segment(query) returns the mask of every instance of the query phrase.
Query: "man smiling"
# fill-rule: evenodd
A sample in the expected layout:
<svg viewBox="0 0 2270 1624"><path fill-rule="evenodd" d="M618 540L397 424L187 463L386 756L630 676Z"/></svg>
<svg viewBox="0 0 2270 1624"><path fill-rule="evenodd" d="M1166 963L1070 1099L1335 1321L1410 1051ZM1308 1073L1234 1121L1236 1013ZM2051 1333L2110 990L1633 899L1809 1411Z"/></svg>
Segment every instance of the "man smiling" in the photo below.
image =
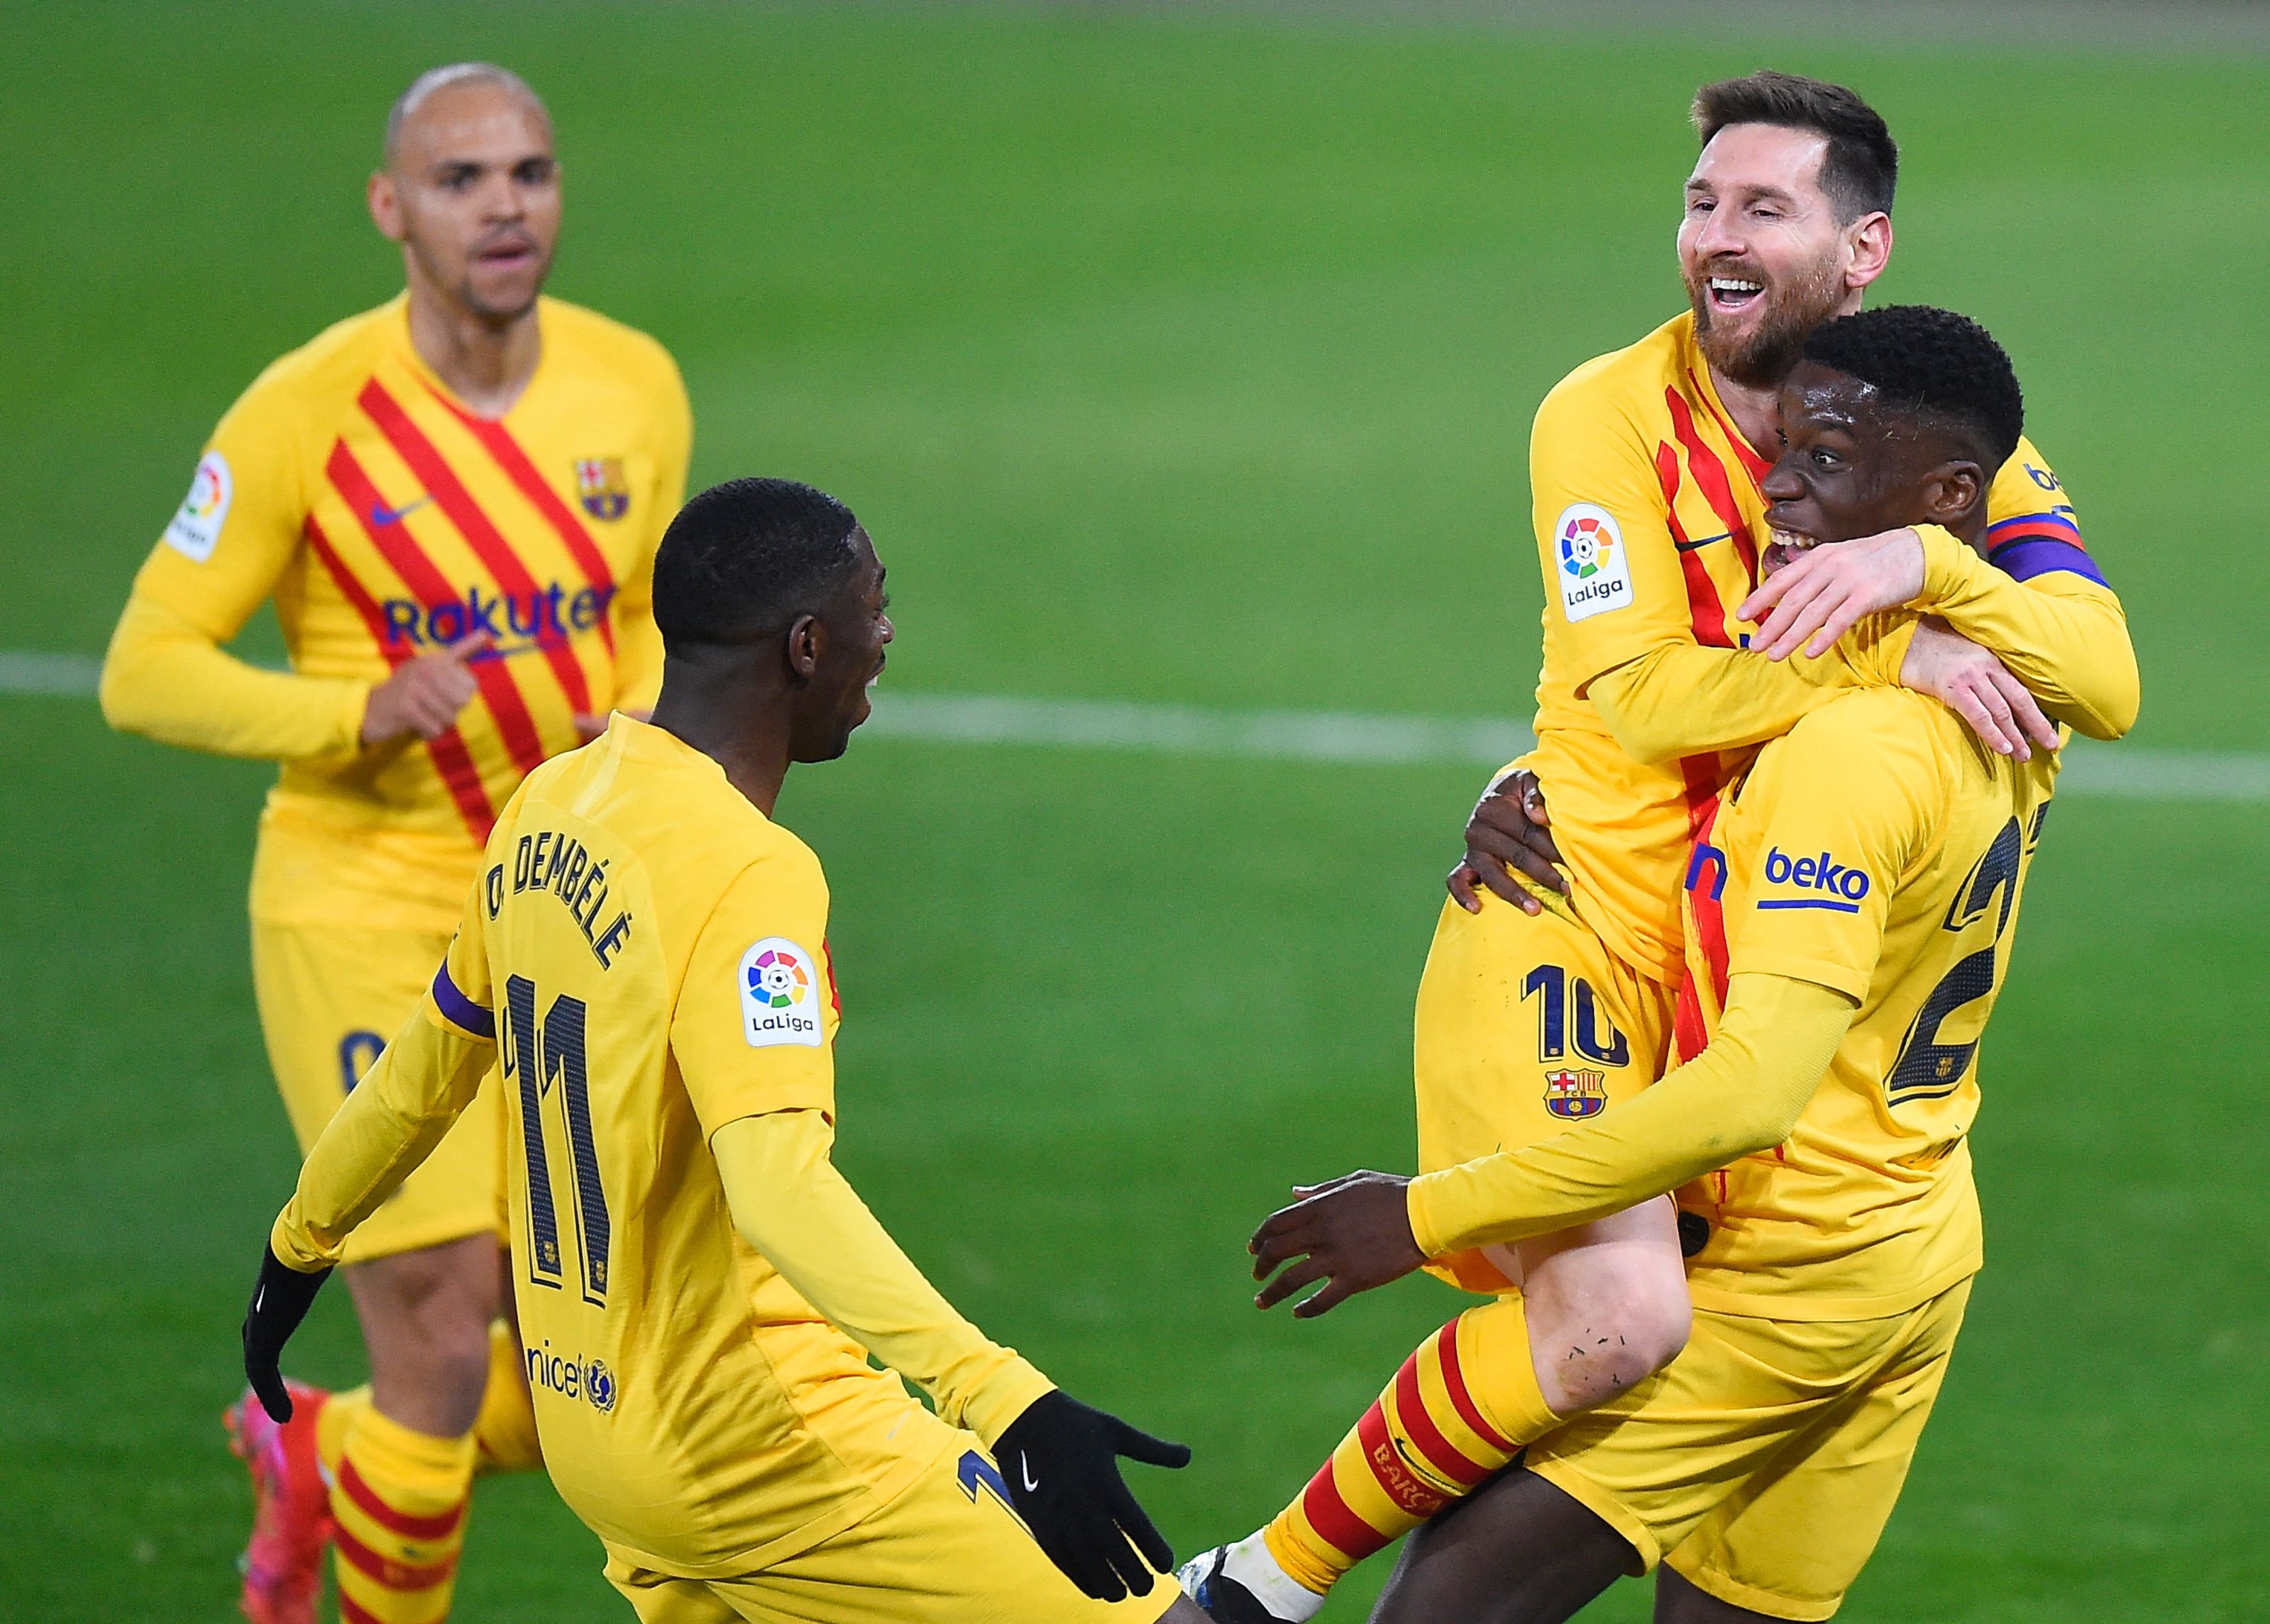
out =
<svg viewBox="0 0 2270 1624"><path fill-rule="evenodd" d="M1535 1441L1523 1463L1413 1539L1375 1622L1490 1618L1547 1624L1569 1617L1632 1564L1669 1568L1657 1593L1658 1624L1829 1619L1868 1559L1894 1506L1944 1376L1983 1249L1968 1138L1979 1106L1979 1044L2007 969L2023 890L2057 775L2053 753L2021 761L1981 748L1940 705L1881 687L1848 693L1804 718L1702 812L1681 889L1688 972L1679 1018L1680 1067L1631 1102L1564 1135L1422 1176L1397 1192L1412 1221L1363 1236L1296 1206L1266 1223L1255 1241L1264 1268L1303 1254L1327 1276L1368 1285L1463 1250L1555 1232L1680 1190L1680 1211L1701 1234L1689 1277L1695 1312L1692 1339L1667 1372ZM1984 553L1992 474L2019 441L2022 398L2007 356L1981 327L1944 310L1897 306L1833 321L1812 335L1778 394L1787 446L1764 481L1777 567L1901 527L1929 523Z"/></svg>
<svg viewBox="0 0 2270 1624"><path fill-rule="evenodd" d="M1937 523L1910 523L1799 561L1763 589L1757 581L1780 383L1816 326L1858 308L1890 256L1898 152L1881 117L1846 87L1764 71L1701 88L1692 108L1702 151L1685 184L1677 253L1690 308L1635 345L1579 366L1546 397L1530 442L1533 515L1546 597L1534 753L1500 781L1515 801L1541 781L1558 844L1535 858L1492 823L1504 802L1485 797L1437 927L1417 1000L1415 1066L1421 1168L1435 1171L1558 1135L1573 1121L1621 1109L1665 1073L1686 948L1677 888L1702 812L1758 746L1855 684L1903 684L1946 701L1992 750L2020 762L2056 738L2049 716L2105 738L2133 722L2138 678L2120 605L2087 556L2055 473L2022 437L1994 467L1984 500L1994 568ZM1450 1505L1548 1430L1649 1379L1685 1345L1692 1310L1673 1205L1658 1198L1571 1227L1432 1257L1430 1268L1493 1301L1468 1310L1422 1343L1307 1486L1261 1532L1195 1559L1184 1578L1218 1620L1300 1623L1352 1566ZM1317 1224L1406 1225L1399 1183L1359 1177L1301 1194ZM1868 610L1904 603L1943 619L1959 637L1910 617L1895 633L1838 639ZM1373 1281L1343 1274L1294 1312L1313 1316ZM1324 1276L1312 1258L1263 1293L1265 1307ZM1504 862L1521 864L1547 894L1540 902L1509 877Z"/></svg>
<svg viewBox="0 0 2270 1624"><path fill-rule="evenodd" d="M191 748L282 763L261 823L250 898L255 990L271 1064L304 1152L419 998L450 934L494 817L526 773L603 726L606 711L651 705L663 658L649 603L654 547L682 495L691 423L675 365L651 338L541 294L560 227L560 189L549 115L528 85L500 67L464 63L425 73L394 104L367 197L374 222L400 248L405 293L334 327L269 367L222 419L199 461L190 492L137 577L104 668L100 698L112 725ZM255 1624L308 1624L314 1616L323 1544L335 1530L345 1618L434 1624L448 1610L473 1472L538 1465L518 1349L500 1313L498 1111L481 1102L346 1251L347 1276L371 1359L371 1387L330 1397L307 1390L289 1427L244 1401L228 1417L257 1493L241 1602ZM250 667L223 650L264 599L274 601L293 667L283 674Z"/></svg>

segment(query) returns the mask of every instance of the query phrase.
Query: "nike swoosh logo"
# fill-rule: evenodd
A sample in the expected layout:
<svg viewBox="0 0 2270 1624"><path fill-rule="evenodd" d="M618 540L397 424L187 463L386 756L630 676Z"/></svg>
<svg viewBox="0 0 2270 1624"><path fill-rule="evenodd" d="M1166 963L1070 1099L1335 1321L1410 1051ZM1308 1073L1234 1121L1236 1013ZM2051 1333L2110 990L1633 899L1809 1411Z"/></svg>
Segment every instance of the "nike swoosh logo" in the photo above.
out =
<svg viewBox="0 0 2270 1624"><path fill-rule="evenodd" d="M1038 1481L1030 1474L1028 1457L1020 1450L1020 1469L1024 1490L1028 1493L1036 1491L1039 1486Z"/></svg>
<svg viewBox="0 0 2270 1624"><path fill-rule="evenodd" d="M1726 539L1732 532L1720 532L1714 535L1683 543L1675 543L1675 551L1681 552L1691 552L1715 542Z"/></svg>
<svg viewBox="0 0 2270 1624"><path fill-rule="evenodd" d="M381 504L375 504L369 511L368 519L373 527L382 527L399 523L403 518L434 501L429 493L397 508L389 508Z"/></svg>

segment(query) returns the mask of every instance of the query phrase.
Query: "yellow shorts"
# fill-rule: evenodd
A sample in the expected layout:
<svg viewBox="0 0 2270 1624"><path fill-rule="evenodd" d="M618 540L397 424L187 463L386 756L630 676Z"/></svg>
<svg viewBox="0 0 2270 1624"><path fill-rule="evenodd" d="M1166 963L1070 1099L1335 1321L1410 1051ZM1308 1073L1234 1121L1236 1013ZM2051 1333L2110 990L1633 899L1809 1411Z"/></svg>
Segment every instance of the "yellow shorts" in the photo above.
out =
<svg viewBox="0 0 2270 1624"><path fill-rule="evenodd" d="M280 923L255 916L252 927L252 958L256 1003L273 1071L304 1155L355 1083L417 1007L449 945L449 933ZM501 1169L501 1091L486 1086L429 1158L348 1240L343 1257L350 1264L499 1230Z"/></svg>
<svg viewBox="0 0 2270 1624"><path fill-rule="evenodd" d="M1968 1279L1906 1313L1867 1321L1776 1321L1697 1310L1689 1345L1670 1367L1612 1403L1578 1417L1530 1448L1527 1466L1603 1517L1633 1545L1649 1568L1660 1559L1710 1596L1774 1618L1811 1621L1830 1618L1873 1552L1898 1497L1950 1359L1971 1286Z"/></svg>
<svg viewBox="0 0 2270 1624"><path fill-rule="evenodd" d="M1478 916L1446 901L1437 925L1419 990L1415 1019L1414 1066L1421 1170L1428 1172L1554 1137L1659 1080L1666 1065L1676 993L1611 953L1592 930L1563 910L1531 915L1491 896ZM1480 1252L1444 1258L1429 1269L1472 1290L1497 1294L1511 1285L1504 1269Z"/></svg>
<svg viewBox="0 0 2270 1624"><path fill-rule="evenodd" d="M611 1548L605 1576L629 1601L642 1624L731 1624L737 1620L809 1624L1053 1624L1056 1620L1115 1620L1123 1624L1149 1624L1183 1596L1172 1576L1160 1576L1146 1596L1107 1604L1086 1598L1052 1564L1007 1505L1005 1491L988 1456L973 1447L949 1450L909 1487L844 1531L754 1573L731 1578L696 1579L657 1574Z"/></svg>

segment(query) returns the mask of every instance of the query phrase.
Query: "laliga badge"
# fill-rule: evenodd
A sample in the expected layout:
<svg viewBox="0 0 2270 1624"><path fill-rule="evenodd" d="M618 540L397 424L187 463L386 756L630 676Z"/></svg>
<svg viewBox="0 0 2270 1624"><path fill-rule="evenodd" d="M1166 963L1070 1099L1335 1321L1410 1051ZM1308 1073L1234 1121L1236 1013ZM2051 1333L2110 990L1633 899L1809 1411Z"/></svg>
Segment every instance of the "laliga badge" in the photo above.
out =
<svg viewBox="0 0 2270 1624"><path fill-rule="evenodd" d="M1555 523L1556 575L1565 618L1571 623L1622 607L1635 601L1628 554L1616 519L1604 508L1590 503L1576 503L1564 509Z"/></svg>
<svg viewBox="0 0 2270 1624"><path fill-rule="evenodd" d="M233 478L226 456L217 449L208 449L199 460L189 491L164 532L163 540L195 563L208 561L216 547L233 499Z"/></svg>
<svg viewBox="0 0 2270 1624"><path fill-rule="evenodd" d="M753 1048L789 1044L818 1047L824 1041L815 959L800 945L783 938L760 939L746 951L738 966L738 990L746 1042Z"/></svg>

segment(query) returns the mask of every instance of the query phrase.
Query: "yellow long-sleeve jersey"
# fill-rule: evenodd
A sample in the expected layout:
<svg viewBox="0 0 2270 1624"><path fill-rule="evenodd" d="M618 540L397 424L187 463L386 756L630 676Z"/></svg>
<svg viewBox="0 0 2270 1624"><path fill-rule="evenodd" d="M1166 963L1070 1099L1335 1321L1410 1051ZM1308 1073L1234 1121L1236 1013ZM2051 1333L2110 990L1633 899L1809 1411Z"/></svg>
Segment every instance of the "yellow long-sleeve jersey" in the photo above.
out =
<svg viewBox="0 0 2270 1624"><path fill-rule="evenodd" d="M200 459L189 493L142 568L107 657L100 697L113 725L200 750L282 761L270 807L302 825L356 840L397 836L406 853L436 859L399 866L391 889L425 883L445 916L454 912L471 859L523 775L576 740L575 716L650 704L660 682L661 648L649 610L653 551L682 499L692 427L684 388L669 354L648 337L561 300L540 303L541 360L523 394L500 419L468 411L415 353L400 298L333 327L269 367L221 419ZM359 735L369 690L402 663L479 631L494 645L469 662L479 691L451 730L427 745L411 738L366 749ZM286 674L251 668L221 649L266 600L274 602L291 660Z"/></svg>
<svg viewBox="0 0 2270 1624"><path fill-rule="evenodd" d="M1732 423L1695 340L1691 315L1681 315L1633 346L1585 364L1558 385L1539 408L1530 446L1533 514L1546 590L1532 766L1546 786L1556 838L1574 875L1573 908L1617 955L1664 983L1676 983L1683 968L1678 884L1703 808L1746 766L1754 745L1781 734L1839 690L1744 651L1750 630L1734 613L1755 586L1767 505L1758 486L1768 468ZM1989 564L1942 529L1924 525L1926 586L1914 605L1999 654L2058 719L2096 738L2117 737L2133 723L2140 696L2136 665L2121 606L2082 546L2073 508L2056 474L2030 442L2022 440L1990 490ZM1896 657L1873 680L1896 680Z"/></svg>
<svg viewBox="0 0 2270 1624"><path fill-rule="evenodd" d="M649 1567L699 1577L748 1571L829 1537L894 1496L969 1429L989 1442L1050 1383L953 1312L875 1223L828 1162L839 1005L827 941L827 892L817 858L731 789L716 763L661 730L618 714L603 738L533 773L500 818L456 939L425 1000L315 1143L271 1240L279 1258L303 1269L336 1260L342 1240L427 1153L487 1079L505 1091L508 1197L516 1305L545 1461L563 1499L613 1547L642 1553ZM871 1348L931 1392L936 1416L866 1358Z"/></svg>
<svg viewBox="0 0 2270 1624"><path fill-rule="evenodd" d="M1710 1240L1689 1264L1689 1288L1698 1308L1783 1319L1864 1319L1902 1313L1977 1272L1983 1239L1967 1139L1978 1107L1977 1048L2007 972L2021 898L2058 772L2051 753L2019 763L1984 750L1943 707L1910 693L1880 689L1844 693L1762 750L1736 791L1708 805L1683 887L1692 972L1681 997L1677 1040L1684 1063L1636 1098L1561 1137L1420 1177L1408 1192L1414 1236L1431 1256L1545 1234L1609 1214L1681 1185L1680 1205L1710 1221Z"/></svg>

